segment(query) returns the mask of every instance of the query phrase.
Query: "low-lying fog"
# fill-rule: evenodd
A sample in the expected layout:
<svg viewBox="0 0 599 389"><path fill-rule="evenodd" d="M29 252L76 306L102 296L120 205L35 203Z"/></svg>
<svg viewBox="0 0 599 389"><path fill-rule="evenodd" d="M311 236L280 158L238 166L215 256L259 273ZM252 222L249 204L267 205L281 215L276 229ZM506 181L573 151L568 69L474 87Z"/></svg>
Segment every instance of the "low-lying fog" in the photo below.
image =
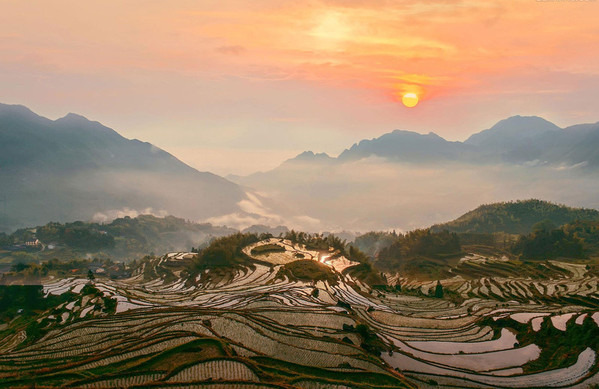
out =
<svg viewBox="0 0 599 389"><path fill-rule="evenodd" d="M248 186L284 205L294 209L295 217L299 214L320 220L320 229L365 231L375 229L391 229L408 230L450 220L484 203L522 199L537 198L573 206L599 208L599 175L574 167L552 167L507 165L481 166L458 164L433 165L427 166L402 163L394 163L374 158L343 164L319 164L294 162L267 173L261 173L237 179L238 183ZM289 219L290 215L283 208L276 211ZM290 226L302 227L296 220Z"/></svg>
<svg viewBox="0 0 599 389"><path fill-rule="evenodd" d="M506 165L480 166L461 164L427 165L388 162L380 159L370 158L355 162L339 163L317 163L301 162L287 163L272 171L235 179L245 187L245 192L222 179L214 178L220 185L215 187L189 177L158 173L87 171L74 177L67 172L60 176L20 176L3 190L7 199L0 214L0 225L6 232L20 226L42 225L50 221L89 221L108 222L117 217L149 213L159 216L172 215L194 221L207 222L241 229L256 224L275 226L280 225L307 231L361 231L388 229L407 230L451 220L484 203L522 199L537 198L573 206L599 208L599 174L590 172L583 167L554 167Z"/></svg>

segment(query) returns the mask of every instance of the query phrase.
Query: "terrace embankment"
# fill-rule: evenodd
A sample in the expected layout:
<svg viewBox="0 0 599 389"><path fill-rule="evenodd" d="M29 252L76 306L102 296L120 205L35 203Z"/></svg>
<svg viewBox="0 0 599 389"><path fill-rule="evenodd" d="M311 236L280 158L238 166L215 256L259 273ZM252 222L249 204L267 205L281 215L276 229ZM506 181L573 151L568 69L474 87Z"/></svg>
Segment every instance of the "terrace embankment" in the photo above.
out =
<svg viewBox="0 0 599 389"><path fill-rule="evenodd" d="M40 322L41 333L27 332L28 323L17 320L0 328L0 387L25 387L43 383L48 387L178 387L195 385L249 388L396 388L432 385L467 387L544 387L573 385L591 380L597 369L597 345L578 339L583 327L585 332L599 330L599 314L593 303L597 298L597 279L573 265L548 264L558 269L551 278L495 277L460 274L439 282L419 281L396 274L383 275L389 286L371 285L347 269L360 265L333 249L313 249L278 238L254 242L242 248L243 258L234 257L236 265L229 268L203 266L195 273L178 268L173 259L145 261L131 278L121 280L66 278L45 279L44 293L55 296L72 296L63 305L39 312L32 320ZM545 340L547 336L574 344L567 357L542 368L544 359L560 351ZM114 310L105 309L108 301L114 301Z"/></svg>

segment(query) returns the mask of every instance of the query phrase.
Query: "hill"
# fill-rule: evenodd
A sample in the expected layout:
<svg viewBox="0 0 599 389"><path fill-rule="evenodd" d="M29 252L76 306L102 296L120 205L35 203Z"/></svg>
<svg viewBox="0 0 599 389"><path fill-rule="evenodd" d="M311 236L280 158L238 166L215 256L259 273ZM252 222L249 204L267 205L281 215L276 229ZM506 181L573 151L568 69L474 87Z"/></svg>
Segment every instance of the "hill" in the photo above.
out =
<svg viewBox="0 0 599 389"><path fill-rule="evenodd" d="M33 228L20 229L9 235L0 233L0 263L40 261L56 258L68 260L76 258L93 257L126 260L138 259L148 255L162 255L170 252L187 251L207 243L214 238L238 232L232 228L214 226L208 223L195 223L171 216L161 218L150 215L141 215L134 218L129 217L119 218L107 224L79 222L67 223L59 223L53 222ZM28 246L26 242L34 242L39 239L39 245Z"/></svg>
<svg viewBox="0 0 599 389"><path fill-rule="evenodd" d="M107 220L120 215L149 213L182 215L191 219L203 219L239 211L238 203L246 198L245 192L237 185L211 173L197 171L163 150L149 143L124 138L112 129L78 115L70 114L55 121L39 116L22 106L0 104L0 232L28 225L38 225L49 221L86 220Z"/></svg>
<svg viewBox="0 0 599 389"><path fill-rule="evenodd" d="M505 202L483 205L447 223L434 225L431 229L435 231L447 230L451 232L462 233L492 233L501 232L513 234L525 234L531 232L533 226L542 221L548 220L557 226L563 225L578 220L599 220L599 211L593 209L575 208L532 199L523 201Z"/></svg>

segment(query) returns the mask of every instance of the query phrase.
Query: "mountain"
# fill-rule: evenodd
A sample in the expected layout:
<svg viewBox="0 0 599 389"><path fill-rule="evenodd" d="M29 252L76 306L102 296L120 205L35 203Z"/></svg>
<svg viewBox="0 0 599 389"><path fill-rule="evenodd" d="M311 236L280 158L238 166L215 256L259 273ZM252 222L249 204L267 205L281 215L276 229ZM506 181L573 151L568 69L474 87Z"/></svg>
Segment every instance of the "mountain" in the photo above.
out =
<svg viewBox="0 0 599 389"><path fill-rule="evenodd" d="M363 140L342 152L337 159L341 162L354 161L373 156L385 158L389 160L398 161L422 163L428 163L443 160L455 160L459 158L461 154L472 152L474 149L459 142L450 142L431 132L425 135L409 131L396 130L392 132L370 140Z"/></svg>
<svg viewBox="0 0 599 389"><path fill-rule="evenodd" d="M537 164L567 167L578 166L599 167L599 123L575 125L562 129L544 119L537 117L529 117L515 116L499 122L491 128L473 135L463 143L477 146L482 154L489 159L496 159L504 162L518 164Z"/></svg>
<svg viewBox="0 0 599 389"><path fill-rule="evenodd" d="M336 156L304 152L271 170L242 177L229 177L232 181L265 194L271 199L294 208L294 212L317 220L321 229L362 231L367 230L395 229L402 230L426 227L445 220L451 220L468 211L476 204L531 198L540 198L555 202L599 209L599 124L583 124L562 129L546 120L538 117L514 116L474 135L464 142L451 142L433 133L425 134L396 130L376 138L361 140Z"/></svg>
<svg viewBox="0 0 599 389"><path fill-rule="evenodd" d="M517 147L523 142L533 139L546 134L560 132L561 128L550 122L542 118L534 116L514 116L500 121L491 128L472 135L464 143L470 145L503 149Z"/></svg>
<svg viewBox="0 0 599 389"><path fill-rule="evenodd" d="M315 154L309 151L301 154L283 164L288 166L296 162L308 162L345 163L373 157L379 157L391 162L403 162L425 164L444 162L471 163L490 165L499 163L560 166L580 166L599 167L599 123L575 125L563 129L545 119L534 116L514 116L500 121L490 128L474 134L462 143L449 141L432 132L425 134L402 130L396 130L376 138L363 140L346 149L336 158L323 154Z"/></svg>
<svg viewBox="0 0 599 389"><path fill-rule="evenodd" d="M532 199L523 201L505 202L483 205L467 213L452 221L430 227L434 231L447 230L451 232L464 233L487 233L502 232L514 234L525 234L530 232L535 224L548 220L552 222L556 227L579 220L599 221L599 211L594 209L574 208L545 201Z"/></svg>
<svg viewBox="0 0 599 389"><path fill-rule="evenodd" d="M287 161L285 161L289 163L298 162L314 162L312 161L328 162L334 159L330 157L327 153L315 153L311 151L306 151Z"/></svg>
<svg viewBox="0 0 599 389"><path fill-rule="evenodd" d="M511 154L515 155L520 151L519 159L523 160L526 154L528 160L534 158L542 163L551 164L560 164L566 167L578 166L592 169L599 167L599 123L585 124L571 126L566 128L562 131L552 132L536 138L534 144L526 150L523 148L513 150Z"/></svg>
<svg viewBox="0 0 599 389"><path fill-rule="evenodd" d="M163 150L149 143L124 138L112 129L78 115L70 114L55 121L39 116L22 106L0 104L0 230L9 230L21 226L42 224L49 221L96 220L108 220L120 215L133 215L147 213L180 215L197 220L241 211L237 203L247 199L245 191L237 185L214 174L197 171Z"/></svg>

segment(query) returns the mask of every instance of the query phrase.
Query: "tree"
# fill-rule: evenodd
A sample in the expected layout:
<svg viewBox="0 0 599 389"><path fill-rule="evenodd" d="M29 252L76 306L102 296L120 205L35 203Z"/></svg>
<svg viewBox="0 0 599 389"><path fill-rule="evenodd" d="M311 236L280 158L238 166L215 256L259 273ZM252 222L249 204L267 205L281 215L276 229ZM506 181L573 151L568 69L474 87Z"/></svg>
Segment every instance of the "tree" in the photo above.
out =
<svg viewBox="0 0 599 389"><path fill-rule="evenodd" d="M575 232L565 228L561 228L552 230L548 230L541 226L534 232L530 234L521 236L511 249L513 253L522 255L523 258L530 259L550 259L562 257L573 258L585 258L585 253L582 239L576 236Z"/></svg>
<svg viewBox="0 0 599 389"><path fill-rule="evenodd" d="M95 277L91 269L89 271L88 269L87 278L91 281L92 281L96 278Z"/></svg>
<svg viewBox="0 0 599 389"><path fill-rule="evenodd" d="M442 285L438 279L435 289L435 297L438 298L443 298L443 296L444 294Z"/></svg>
<svg viewBox="0 0 599 389"><path fill-rule="evenodd" d="M549 232L554 230L558 228L557 227L550 219L546 219L544 220L539 222L533 225L532 230L535 233L545 232Z"/></svg>

